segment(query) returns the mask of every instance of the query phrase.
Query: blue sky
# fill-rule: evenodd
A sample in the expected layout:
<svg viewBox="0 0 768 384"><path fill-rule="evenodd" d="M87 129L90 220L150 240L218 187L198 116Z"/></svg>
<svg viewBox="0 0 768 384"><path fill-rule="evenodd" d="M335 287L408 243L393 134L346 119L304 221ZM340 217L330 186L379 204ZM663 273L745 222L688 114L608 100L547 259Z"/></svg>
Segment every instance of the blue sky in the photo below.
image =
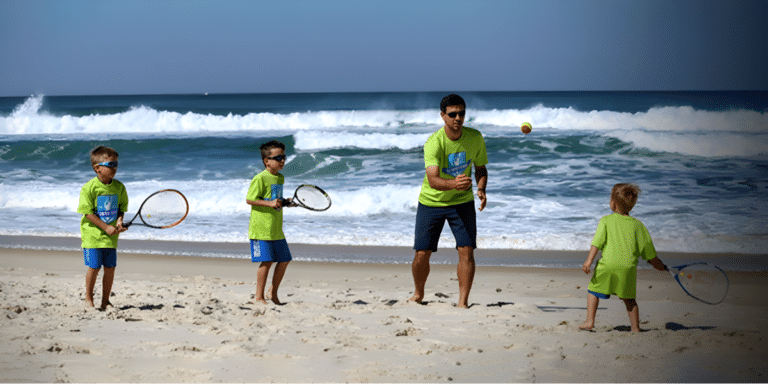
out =
<svg viewBox="0 0 768 384"><path fill-rule="evenodd" d="M508 1L299 1L84 1L0 0L0 96L53 95L301 92L454 91L649 90L768 90L768 1L624 1L570 0Z"/></svg>

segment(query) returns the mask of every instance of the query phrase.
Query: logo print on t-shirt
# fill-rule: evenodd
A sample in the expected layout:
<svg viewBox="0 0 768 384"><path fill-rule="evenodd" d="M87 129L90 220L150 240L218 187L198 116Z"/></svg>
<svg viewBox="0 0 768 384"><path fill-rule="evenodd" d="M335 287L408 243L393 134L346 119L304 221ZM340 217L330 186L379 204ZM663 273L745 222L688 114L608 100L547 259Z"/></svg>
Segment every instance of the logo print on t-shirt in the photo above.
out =
<svg viewBox="0 0 768 384"><path fill-rule="evenodd" d="M283 199L283 185L279 184L272 184L271 187L271 195L269 200Z"/></svg>
<svg viewBox="0 0 768 384"><path fill-rule="evenodd" d="M457 152L459 153L448 154L448 160L449 166L442 169L443 173L447 174L451 176L456 177L464 172L471 162L466 160L466 152Z"/></svg>
<svg viewBox="0 0 768 384"><path fill-rule="evenodd" d="M118 215L118 195L103 195L101 196L97 196L97 201L96 212L102 221L106 223L110 223L116 220Z"/></svg>

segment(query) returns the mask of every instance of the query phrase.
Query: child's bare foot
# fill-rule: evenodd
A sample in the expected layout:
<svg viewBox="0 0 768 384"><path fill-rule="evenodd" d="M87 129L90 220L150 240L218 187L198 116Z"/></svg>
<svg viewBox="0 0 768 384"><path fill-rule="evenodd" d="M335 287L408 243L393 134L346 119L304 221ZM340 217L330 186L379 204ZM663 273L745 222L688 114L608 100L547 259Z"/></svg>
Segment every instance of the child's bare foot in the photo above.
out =
<svg viewBox="0 0 768 384"><path fill-rule="evenodd" d="M102 302L101 305L100 309L102 310L106 310L108 308L113 308L113 306L111 302L107 301L106 302Z"/></svg>
<svg viewBox="0 0 768 384"><path fill-rule="evenodd" d="M271 285L265 295L265 299L267 300L271 300L273 303L278 305L282 303L280 301L275 294L274 296L273 293L273 288Z"/></svg>
<svg viewBox="0 0 768 384"><path fill-rule="evenodd" d="M95 307L93 300L93 298L86 298L85 301L87 307L91 308Z"/></svg>
<svg viewBox="0 0 768 384"><path fill-rule="evenodd" d="M258 299L260 298L254 298L254 304L261 304L266 305L267 303L265 299L264 298Z"/></svg>
<svg viewBox="0 0 768 384"><path fill-rule="evenodd" d="M420 304L422 304L423 299L423 295L414 294L409 300L410 301Z"/></svg>
<svg viewBox="0 0 768 384"><path fill-rule="evenodd" d="M586 322L579 326L580 331L581 330L585 330L589 331L593 330L594 326L594 324L588 324Z"/></svg>

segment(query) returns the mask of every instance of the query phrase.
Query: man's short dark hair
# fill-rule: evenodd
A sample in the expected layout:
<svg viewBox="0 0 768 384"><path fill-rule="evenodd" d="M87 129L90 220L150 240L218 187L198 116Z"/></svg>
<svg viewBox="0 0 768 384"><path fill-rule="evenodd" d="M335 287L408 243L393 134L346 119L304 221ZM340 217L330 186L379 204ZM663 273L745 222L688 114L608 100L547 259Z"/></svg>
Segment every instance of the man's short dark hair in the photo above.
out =
<svg viewBox="0 0 768 384"><path fill-rule="evenodd" d="M446 112L447 106L462 105L466 110L466 104L463 98L455 94L451 94L446 96L441 100L440 107L441 112Z"/></svg>
<svg viewBox="0 0 768 384"><path fill-rule="evenodd" d="M274 140L261 144L260 149L261 155L263 160L269 156L270 154L271 149L275 148L279 148L283 150L285 150L285 145L282 143L278 141Z"/></svg>

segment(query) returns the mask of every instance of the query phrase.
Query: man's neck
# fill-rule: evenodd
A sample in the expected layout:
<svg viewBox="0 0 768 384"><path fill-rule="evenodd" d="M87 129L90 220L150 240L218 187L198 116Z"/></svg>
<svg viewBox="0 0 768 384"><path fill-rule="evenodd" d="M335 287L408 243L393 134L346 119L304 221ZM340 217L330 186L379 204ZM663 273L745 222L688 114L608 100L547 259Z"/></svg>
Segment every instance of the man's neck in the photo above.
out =
<svg viewBox="0 0 768 384"><path fill-rule="evenodd" d="M446 126L443 127L447 137L452 141L455 141L460 139L462 135L463 130L463 126L458 132L453 131L455 130L450 129Z"/></svg>

